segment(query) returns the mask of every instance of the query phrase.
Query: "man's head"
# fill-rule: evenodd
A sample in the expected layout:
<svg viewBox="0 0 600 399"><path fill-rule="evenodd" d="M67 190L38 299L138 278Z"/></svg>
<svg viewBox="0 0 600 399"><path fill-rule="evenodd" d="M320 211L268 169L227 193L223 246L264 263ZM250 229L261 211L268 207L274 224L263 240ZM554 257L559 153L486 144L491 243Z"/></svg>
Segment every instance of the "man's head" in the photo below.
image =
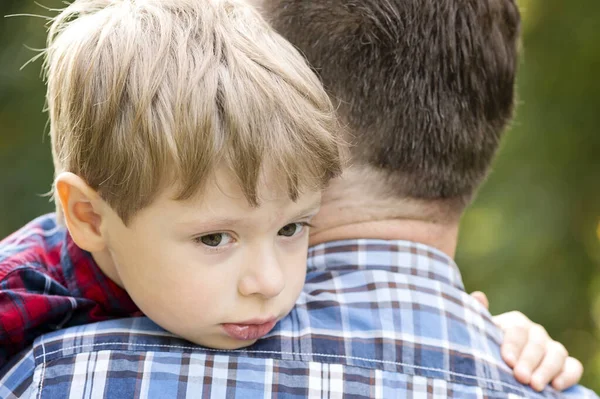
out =
<svg viewBox="0 0 600 399"><path fill-rule="evenodd" d="M266 0L258 1L275 28L303 52L334 100L338 102L340 117L349 126L352 158L354 168L373 175L368 183L372 186L379 180L379 189L372 187L371 192L384 196L431 204L446 212L460 214L486 176L503 131L510 120L514 102L514 91L520 18L514 0L336 0L317 1L296 0Z"/></svg>
<svg viewBox="0 0 600 399"><path fill-rule="evenodd" d="M291 309L303 285L307 244L306 224L318 209L321 188L341 170L338 127L331 102L317 78L294 47L275 33L252 8L236 0L76 0L56 17L50 27L46 65L52 146L56 171L55 196L75 244L92 253L103 272L127 290L142 311L164 327L188 339L205 345L231 348L247 345L256 340L255 327L234 326L225 332L221 323L263 322L282 317Z"/></svg>

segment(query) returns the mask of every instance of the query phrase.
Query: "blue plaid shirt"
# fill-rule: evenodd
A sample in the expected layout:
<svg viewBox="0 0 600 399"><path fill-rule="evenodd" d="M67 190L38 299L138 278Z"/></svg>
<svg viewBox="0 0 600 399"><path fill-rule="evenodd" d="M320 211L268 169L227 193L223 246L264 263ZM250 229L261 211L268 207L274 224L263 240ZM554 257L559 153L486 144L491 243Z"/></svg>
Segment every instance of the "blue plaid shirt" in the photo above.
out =
<svg viewBox="0 0 600 399"><path fill-rule="evenodd" d="M251 347L240 350L217 350L195 346L166 332L145 318L122 319L75 327L47 334L37 339L30 350L13 359L0 381L0 398L30 397L34 398L183 398L365 398L598 398L594 393L578 386L560 394L550 388L538 393L518 383L500 357L501 333L494 325L488 312L465 292L457 266L444 254L427 246L403 241L349 240L318 245L310 249L306 286L293 311L264 338Z"/></svg>

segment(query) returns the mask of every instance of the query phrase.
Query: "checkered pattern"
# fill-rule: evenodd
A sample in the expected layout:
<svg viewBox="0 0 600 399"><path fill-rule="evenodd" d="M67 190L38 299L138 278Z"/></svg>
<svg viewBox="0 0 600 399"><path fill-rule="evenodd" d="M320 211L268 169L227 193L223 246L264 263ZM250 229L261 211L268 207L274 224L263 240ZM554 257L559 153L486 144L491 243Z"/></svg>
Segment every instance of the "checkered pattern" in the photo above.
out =
<svg viewBox="0 0 600 399"><path fill-rule="evenodd" d="M36 340L31 351L22 354L0 380L0 397L95 398L272 398L543 398L598 398L591 392L578 386L560 394L549 388L540 394L516 382L510 370L501 360L499 350L501 335L493 324L487 311L465 293L457 266L445 255L431 248L411 243L370 240L352 240L316 246L310 250L306 285L296 307L269 335L251 347L234 351L219 350L198 347L165 332L146 318L130 318L76 327L44 335Z"/></svg>
<svg viewBox="0 0 600 399"><path fill-rule="evenodd" d="M121 317L141 314L126 292L103 275L94 262L90 254L82 250L75 245L65 228L57 226L55 215L50 213L35 220L0 242L0 368L4 365L8 358L32 343L35 338L47 332L66 327Z"/></svg>

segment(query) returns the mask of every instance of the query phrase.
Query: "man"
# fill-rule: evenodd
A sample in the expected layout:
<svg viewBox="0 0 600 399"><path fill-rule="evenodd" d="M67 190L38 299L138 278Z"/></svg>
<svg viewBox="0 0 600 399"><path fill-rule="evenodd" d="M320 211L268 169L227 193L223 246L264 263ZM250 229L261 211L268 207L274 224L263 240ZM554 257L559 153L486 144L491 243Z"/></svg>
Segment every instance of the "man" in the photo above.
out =
<svg viewBox="0 0 600 399"><path fill-rule="evenodd" d="M313 3L305 0L273 0L262 5L277 29L304 52L339 105L339 112L350 133L352 166L327 190L320 215L314 220L306 286L294 310L262 342L241 351L217 351L193 347L159 330L146 319L128 319L52 333L35 342L32 352L16 361L15 369L30 370L31 380L22 382L23 390L52 397L137 397L272 397L350 397L365 398L434 397L465 398L474 397L597 397L579 386L562 394L547 386L541 394L518 383L500 356L501 333L484 308L464 292L459 271L452 258L455 252L460 216L485 176L513 108L519 22L518 10L512 0L331 0Z"/></svg>

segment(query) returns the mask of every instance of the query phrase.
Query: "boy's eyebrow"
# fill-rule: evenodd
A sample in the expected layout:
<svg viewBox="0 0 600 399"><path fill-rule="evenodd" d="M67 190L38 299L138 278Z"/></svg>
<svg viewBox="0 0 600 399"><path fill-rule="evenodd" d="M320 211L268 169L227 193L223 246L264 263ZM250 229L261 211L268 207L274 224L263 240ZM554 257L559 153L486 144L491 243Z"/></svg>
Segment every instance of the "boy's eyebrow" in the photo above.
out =
<svg viewBox="0 0 600 399"><path fill-rule="evenodd" d="M319 201L316 201L312 204L296 214L292 219L296 219L301 217L310 216L318 211L321 205L321 200L317 200Z"/></svg>
<svg viewBox="0 0 600 399"><path fill-rule="evenodd" d="M225 226L240 225L246 224L247 220L243 218L233 218L224 217L220 218L217 218L206 221L194 220L188 220L178 223L179 226L183 228L191 228L199 230L208 230L221 228ZM318 211L321 205L321 201L318 200L295 214L293 217L289 218L289 220L294 220L303 217L311 216Z"/></svg>
<svg viewBox="0 0 600 399"><path fill-rule="evenodd" d="M206 221L200 220L188 220L178 223L179 226L186 229L203 230L209 230L223 228L226 226L230 226L235 225L244 224L244 219L236 218L215 218Z"/></svg>

